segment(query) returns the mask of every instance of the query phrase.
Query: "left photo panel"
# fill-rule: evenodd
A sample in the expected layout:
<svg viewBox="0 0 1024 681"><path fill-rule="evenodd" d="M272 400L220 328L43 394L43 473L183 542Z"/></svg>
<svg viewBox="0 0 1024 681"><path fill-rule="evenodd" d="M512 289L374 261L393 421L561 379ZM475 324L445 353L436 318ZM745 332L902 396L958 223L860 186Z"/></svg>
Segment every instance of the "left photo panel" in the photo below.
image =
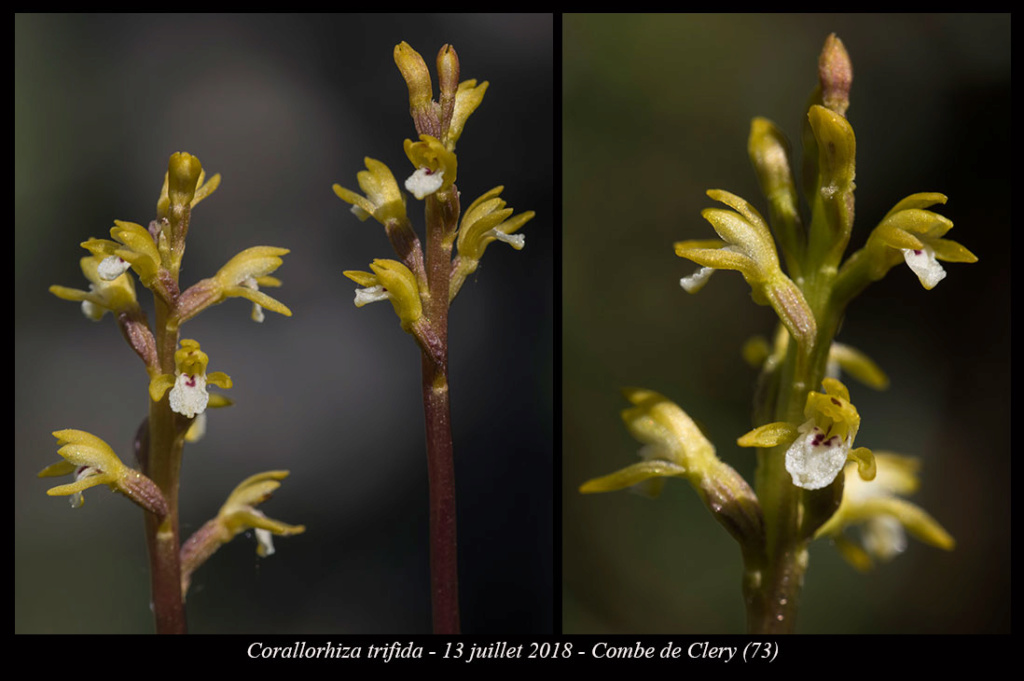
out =
<svg viewBox="0 0 1024 681"><path fill-rule="evenodd" d="M555 396L556 237L560 228L555 202L556 20L551 14L293 15L15 14L15 461L15 633L455 634L540 635L561 631L556 619Z"/></svg>

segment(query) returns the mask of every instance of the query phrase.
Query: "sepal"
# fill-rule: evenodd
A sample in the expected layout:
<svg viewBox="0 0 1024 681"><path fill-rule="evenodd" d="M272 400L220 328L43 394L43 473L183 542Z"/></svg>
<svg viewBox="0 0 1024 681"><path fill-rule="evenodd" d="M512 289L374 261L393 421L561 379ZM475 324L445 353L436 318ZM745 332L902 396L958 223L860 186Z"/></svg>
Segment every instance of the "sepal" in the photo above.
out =
<svg viewBox="0 0 1024 681"><path fill-rule="evenodd" d="M688 480L717 520L741 543L748 544L763 541L763 524L760 507L753 491L736 471L716 457L714 447L687 413L660 394L649 390L630 388L622 392L634 406L622 411L623 421L633 437L643 444L639 454L644 459L615 473L585 482L580 488L581 493L613 491L637 485L650 496L656 496L665 477L680 477Z"/></svg>

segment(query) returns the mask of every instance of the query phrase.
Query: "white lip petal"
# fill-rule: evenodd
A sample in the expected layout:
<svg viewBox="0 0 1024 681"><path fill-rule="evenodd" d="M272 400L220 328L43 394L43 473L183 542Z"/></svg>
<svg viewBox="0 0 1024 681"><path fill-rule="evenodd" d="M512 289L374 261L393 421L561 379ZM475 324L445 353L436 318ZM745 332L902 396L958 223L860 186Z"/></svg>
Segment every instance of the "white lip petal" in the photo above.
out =
<svg viewBox="0 0 1024 681"><path fill-rule="evenodd" d="M826 439L820 428L812 427L796 439L786 452L785 467L792 477L793 484L804 489L813 490L820 489L832 483L844 468L850 449L849 439L844 441L835 435Z"/></svg>
<svg viewBox="0 0 1024 681"><path fill-rule="evenodd" d="M416 198L421 200L427 196L438 191L443 184L443 171L432 171L427 168L419 168L406 180L405 185L406 189L413 194Z"/></svg>
<svg viewBox="0 0 1024 681"><path fill-rule="evenodd" d="M171 410L190 418L204 412L209 400L209 395L206 389L206 375L179 374L169 394L169 399Z"/></svg>
<svg viewBox="0 0 1024 681"><path fill-rule="evenodd" d="M922 249L917 250L911 249L901 249L906 263L918 277L923 287L928 290L932 289L946 276L946 272L935 256L934 250L926 246Z"/></svg>
<svg viewBox="0 0 1024 681"><path fill-rule="evenodd" d="M354 303L357 308L373 302L377 302L388 299L388 294L381 285L356 289Z"/></svg>
<svg viewBox="0 0 1024 681"><path fill-rule="evenodd" d="M105 258L100 262L97 268L97 273L100 278L105 281L112 281L127 271L130 267L130 263L117 256L113 255Z"/></svg>
<svg viewBox="0 0 1024 681"><path fill-rule="evenodd" d="M714 271L714 268L704 266L699 269L691 275L687 277L681 278L680 283L683 289L692 294L697 292L702 289Z"/></svg>

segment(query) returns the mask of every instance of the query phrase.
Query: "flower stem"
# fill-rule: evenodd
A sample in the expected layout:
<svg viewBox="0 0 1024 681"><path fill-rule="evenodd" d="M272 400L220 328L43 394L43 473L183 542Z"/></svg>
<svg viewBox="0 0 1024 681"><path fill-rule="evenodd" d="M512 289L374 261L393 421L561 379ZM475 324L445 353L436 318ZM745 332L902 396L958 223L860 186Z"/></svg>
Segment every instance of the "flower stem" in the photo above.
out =
<svg viewBox="0 0 1024 681"><path fill-rule="evenodd" d="M422 384L425 415L430 505L430 547L433 629L436 634L457 634L460 630L458 599L458 574L454 464L447 371L448 361L448 317L451 270L451 254L459 212L457 193L454 186L442 196L432 195L426 199L426 262L428 293L424 301L424 313L439 344L439 352L432 354L424 350L422 356Z"/></svg>
<svg viewBox="0 0 1024 681"><path fill-rule="evenodd" d="M455 485L448 384L445 370L424 352L422 362L423 396L426 419L426 430L430 507L430 549L433 629L436 634L459 634Z"/></svg>
<svg viewBox="0 0 1024 681"><path fill-rule="evenodd" d="M808 563L807 543L814 530L824 519L819 517L822 508L828 506L830 491L805 491L795 486L785 466L787 446L759 450L756 480L756 492L764 513L765 531L765 549L763 554L747 560L745 583L749 632L759 634L794 633L799 597ZM808 287L805 293L817 320L817 336L809 347L790 341L784 363L778 368L778 380L769 382L777 388L764 396L766 403L757 405L756 411L764 421L783 421L795 424L802 422L808 393L822 383L829 351L841 316L830 303L828 294L831 290L833 276L822 276L815 287Z"/></svg>
<svg viewBox="0 0 1024 681"><path fill-rule="evenodd" d="M161 521L151 514L146 513L146 537L150 560L152 603L157 633L186 633L187 627L181 588L180 562L179 555L178 494L181 460L184 442L176 423L176 415L170 410L169 400L166 394L159 402L150 401L148 449L143 458L143 471L160 489L168 504L168 513ZM161 371L174 374L174 353L178 342L176 326L172 331L168 324L169 308L157 295L156 297L156 343Z"/></svg>

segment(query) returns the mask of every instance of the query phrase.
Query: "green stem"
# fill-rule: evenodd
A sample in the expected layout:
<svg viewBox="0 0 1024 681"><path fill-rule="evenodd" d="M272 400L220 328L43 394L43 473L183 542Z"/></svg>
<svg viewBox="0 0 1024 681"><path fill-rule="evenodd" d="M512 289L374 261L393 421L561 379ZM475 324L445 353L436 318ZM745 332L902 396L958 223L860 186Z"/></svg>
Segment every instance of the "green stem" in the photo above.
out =
<svg viewBox="0 0 1024 681"><path fill-rule="evenodd" d="M771 448L759 450L755 489L763 510L765 526L765 549L763 554L750 556L746 561L744 589L746 596L749 632L759 634L793 633L795 629L799 597L807 564L807 493L794 485L785 465L786 444ZM785 360L778 369L777 392L767 395L768 405L758 405L758 413L771 416L770 420L801 424L808 392L817 388L822 380L830 347L840 319L831 307L826 293L831 290L834 272L818 273L816 286L806 288L805 292L818 324L818 333L811 348L790 341Z"/></svg>

